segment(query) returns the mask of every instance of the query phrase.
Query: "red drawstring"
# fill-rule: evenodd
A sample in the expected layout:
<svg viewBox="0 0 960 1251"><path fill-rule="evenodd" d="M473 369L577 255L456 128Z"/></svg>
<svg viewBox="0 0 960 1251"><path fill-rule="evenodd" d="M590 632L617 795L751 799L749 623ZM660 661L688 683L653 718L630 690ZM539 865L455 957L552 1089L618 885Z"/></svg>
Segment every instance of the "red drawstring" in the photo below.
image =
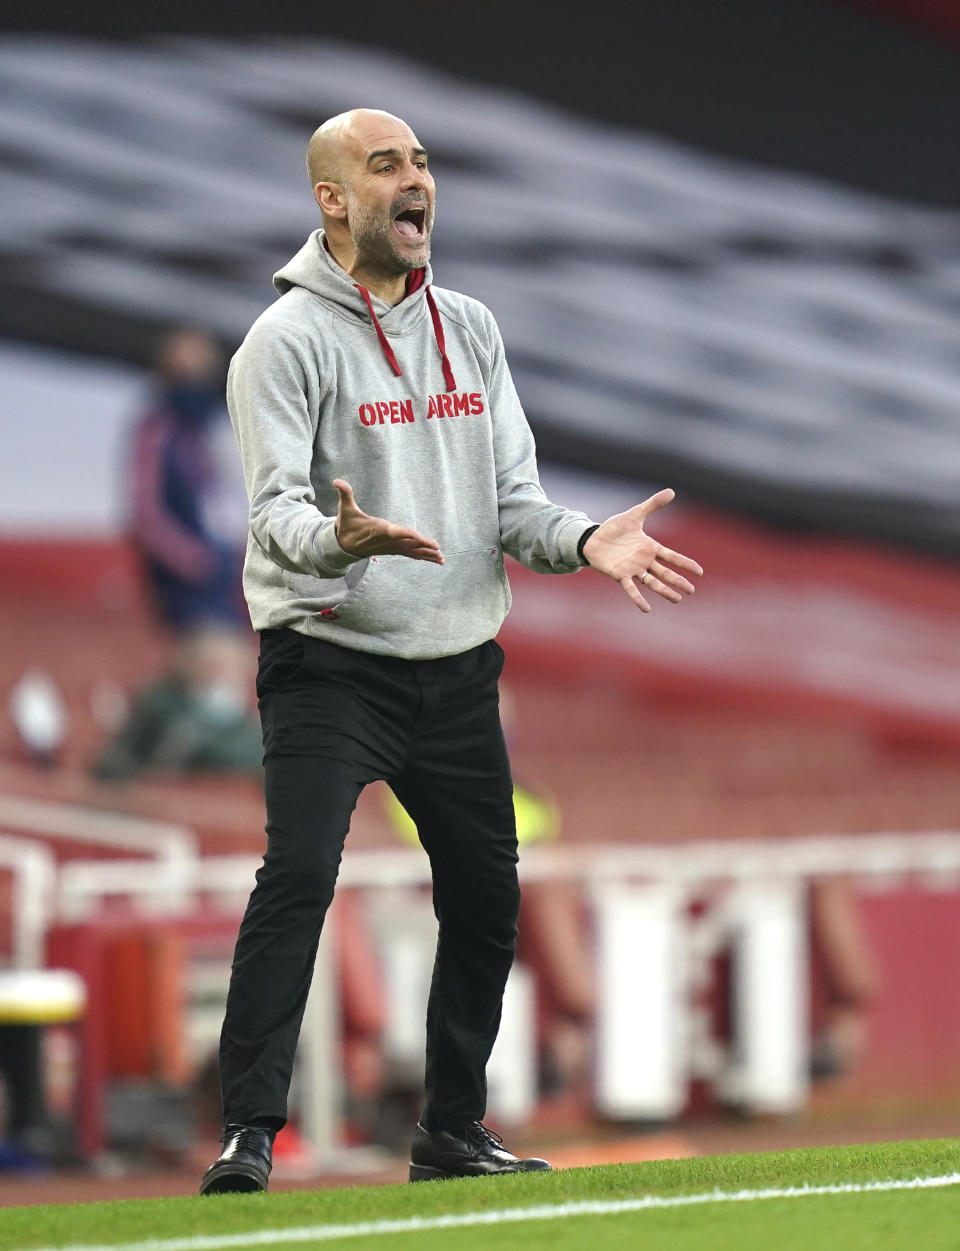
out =
<svg viewBox="0 0 960 1251"><path fill-rule="evenodd" d="M396 376L402 376L402 372L392 348L384 333L377 317L368 291L362 286L354 283L355 288L359 291L367 306L384 355Z"/></svg>
<svg viewBox="0 0 960 1251"><path fill-rule="evenodd" d="M435 303L430 286L426 290L426 298L429 308L441 357L445 387L448 392L456 390L456 381L448 358L446 353L444 333L438 309Z"/></svg>
<svg viewBox="0 0 960 1251"><path fill-rule="evenodd" d="M441 357L445 387L448 392L456 390L456 381L445 348L445 338L439 313L434 300L429 285L426 289L426 297ZM355 288L359 291L368 309L383 352L395 375L399 377L402 373L394 352L380 324L373 307L371 298L367 290L359 284L354 284Z"/></svg>

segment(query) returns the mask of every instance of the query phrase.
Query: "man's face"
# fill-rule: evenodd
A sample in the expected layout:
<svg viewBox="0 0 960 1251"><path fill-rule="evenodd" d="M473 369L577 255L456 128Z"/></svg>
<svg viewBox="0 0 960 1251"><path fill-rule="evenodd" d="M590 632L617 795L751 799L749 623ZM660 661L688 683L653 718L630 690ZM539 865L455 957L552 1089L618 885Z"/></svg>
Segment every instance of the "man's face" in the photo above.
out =
<svg viewBox="0 0 960 1251"><path fill-rule="evenodd" d="M357 134L344 184L349 232L358 257L363 263L391 276L405 273L424 266L430 257L430 238L434 221L435 185L427 165L427 156L411 130L394 121L390 124L368 125Z"/></svg>

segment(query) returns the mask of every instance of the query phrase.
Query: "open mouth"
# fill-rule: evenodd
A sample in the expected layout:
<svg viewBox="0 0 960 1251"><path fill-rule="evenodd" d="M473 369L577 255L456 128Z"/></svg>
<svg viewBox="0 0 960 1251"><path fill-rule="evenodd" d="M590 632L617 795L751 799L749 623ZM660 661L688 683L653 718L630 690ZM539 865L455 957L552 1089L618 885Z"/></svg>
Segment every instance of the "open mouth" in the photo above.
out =
<svg viewBox="0 0 960 1251"><path fill-rule="evenodd" d="M421 241L424 237L426 207L415 207L403 210L394 219L393 224L396 231L404 238L413 241Z"/></svg>

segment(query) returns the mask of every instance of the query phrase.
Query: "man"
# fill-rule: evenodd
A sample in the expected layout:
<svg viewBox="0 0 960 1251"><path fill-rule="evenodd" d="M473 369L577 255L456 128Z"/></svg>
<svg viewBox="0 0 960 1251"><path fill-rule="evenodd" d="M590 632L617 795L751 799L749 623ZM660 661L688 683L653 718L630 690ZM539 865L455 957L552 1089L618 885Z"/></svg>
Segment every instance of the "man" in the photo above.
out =
<svg viewBox="0 0 960 1251"><path fill-rule="evenodd" d="M262 634L258 691L264 740L268 846L238 937L220 1051L226 1149L203 1177L202 1193L266 1189L273 1134L285 1124L287 1089L320 930L332 893L351 812L366 783L385 778L414 821L431 862L439 938L428 1012L424 1111L412 1144L410 1180L546 1169L545 1160L515 1158L485 1126L485 1067L498 1029L503 989L513 957L519 896L512 782L496 702L503 653L494 639L511 602L502 553L541 573L571 573L586 564L617 580L641 611L650 611L640 585L675 603L694 588L678 570L700 575L700 567L644 534L645 517L674 498L669 490L601 524L547 501L539 484L532 437L514 389L495 322L486 307L460 293L432 288L429 258L436 195L425 152L407 124L385 112L358 109L329 120L311 137L307 167L324 224L274 280L281 297L257 320L231 364L227 397L241 450L251 508L244 583L253 625Z"/></svg>

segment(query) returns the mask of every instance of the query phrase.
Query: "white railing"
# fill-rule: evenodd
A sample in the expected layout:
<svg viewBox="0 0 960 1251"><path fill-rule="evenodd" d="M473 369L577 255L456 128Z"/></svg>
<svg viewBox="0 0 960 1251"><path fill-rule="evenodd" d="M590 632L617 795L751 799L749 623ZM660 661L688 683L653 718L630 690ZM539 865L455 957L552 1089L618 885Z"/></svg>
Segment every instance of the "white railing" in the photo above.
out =
<svg viewBox="0 0 960 1251"><path fill-rule="evenodd" d="M0 795L0 824L19 831L15 838L51 856L43 840L104 847L129 853L131 859L69 859L58 865L53 876L56 896L54 911L57 921L81 921L98 905L98 899L113 894L130 894L146 910L156 914L176 912L190 906L191 890L199 860L196 837L190 829L181 825L22 796ZM31 915L37 909L36 894L27 886L25 900L19 904ZM42 944L37 950L37 960L42 961Z"/></svg>
<svg viewBox="0 0 960 1251"><path fill-rule="evenodd" d="M185 826L70 804L7 794L0 796L0 824L32 836L45 836L61 841L69 841L107 846L165 860L175 860L196 855L197 845L194 833Z"/></svg>
<svg viewBox="0 0 960 1251"><path fill-rule="evenodd" d="M128 896L134 905L154 915L191 911L202 897L214 897L230 908L242 903L251 888L260 857L247 854L200 856L194 833L184 826L17 796L0 796L0 824L21 833L3 835L9 848L5 863L29 865L18 874L15 898L19 928L29 935L49 913L59 921L78 921L92 914L107 897ZM960 882L960 831L940 831L691 842L673 845L579 844L526 848L520 856L520 878L531 881L555 879L573 880L590 889L627 882L658 881L691 887L709 881L794 880L837 874L851 875L879 887L910 876L943 889ZM428 860L418 848L345 852L338 883L348 887L375 888L423 885L431 880ZM117 848L146 859L68 859L56 866L41 837ZM35 937L20 938L21 948L37 949Z"/></svg>
<svg viewBox="0 0 960 1251"><path fill-rule="evenodd" d="M43 966L45 933L55 917L56 864L53 855L45 845L30 839L0 834L0 868L11 870L13 877L10 965L17 969L35 969Z"/></svg>
<svg viewBox="0 0 960 1251"><path fill-rule="evenodd" d="M960 831L940 831L761 839L688 842L673 845L591 844L526 848L520 853L520 877L530 881L556 879L572 880L588 886L648 880L694 885L714 880L799 879L841 874L887 884L910 876L946 888L960 881ZM422 850L345 851L338 882L348 887L387 887L430 883L430 866ZM261 858L250 855L203 856L193 879L197 892L232 895L248 893Z"/></svg>

